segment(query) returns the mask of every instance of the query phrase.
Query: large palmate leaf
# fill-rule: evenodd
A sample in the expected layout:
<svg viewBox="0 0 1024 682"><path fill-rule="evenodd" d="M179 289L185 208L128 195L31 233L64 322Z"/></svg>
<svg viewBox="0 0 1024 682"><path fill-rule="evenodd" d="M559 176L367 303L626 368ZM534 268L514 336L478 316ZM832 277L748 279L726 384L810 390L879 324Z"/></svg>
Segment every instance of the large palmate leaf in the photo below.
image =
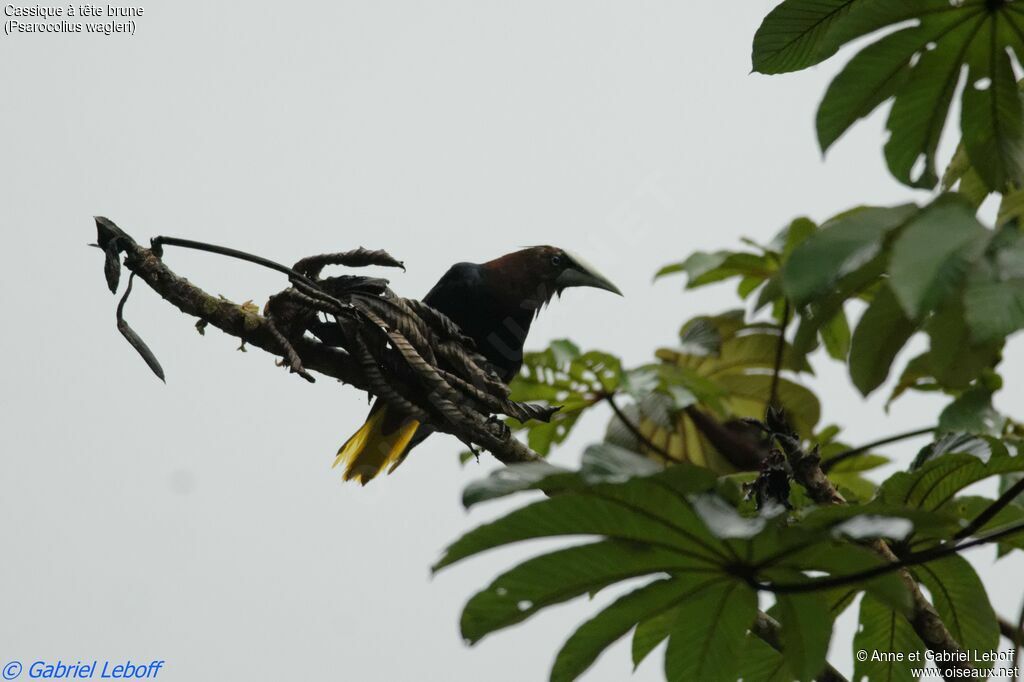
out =
<svg viewBox="0 0 1024 682"><path fill-rule="evenodd" d="M917 187L934 187L938 180L935 156L952 101L965 70L967 74L961 101L961 126L964 148L973 168L988 187L998 192L1020 183L1024 175L1024 110L1015 80L1010 53L1024 56L1024 14L1015 0L966 0L955 2L944 0L786 0L766 17L754 40L754 69L765 74L802 69L826 59L846 42L886 27L897 27L857 53L831 84L818 111L818 136L825 150L855 122L889 99L895 99L887 124L891 135L884 149L891 172L901 181Z"/></svg>
<svg viewBox="0 0 1024 682"><path fill-rule="evenodd" d="M731 439L709 435L707 421L712 418L725 433L757 447L759 433L740 420L761 417L771 397L772 375L777 358L784 375L776 384L777 399L784 408L791 423L798 432L811 433L820 416L820 405L814 393L794 381L793 375L811 370L804 358L795 356L775 325L744 324L742 310L713 317L703 316L687 322L680 331L680 346L659 349L661 386L659 390L627 406L623 411L630 425L614 417L605 437L611 443L663 459L689 462L721 472L729 472L743 466L724 443ZM694 400L681 402L680 393L691 396ZM659 451L652 451L652 443Z"/></svg>
<svg viewBox="0 0 1024 682"><path fill-rule="evenodd" d="M800 680L814 680L825 666L825 660L832 628L832 615L825 594L812 592L803 594L779 595L777 605L778 613L782 626L782 639L783 647L786 652L785 663L794 678Z"/></svg>
<svg viewBox="0 0 1024 682"><path fill-rule="evenodd" d="M671 629L665 656L665 672L667 680L700 680L730 682L736 678L745 635L757 612L757 595L745 584L735 581L719 581L709 585L681 604L678 615Z"/></svg>
<svg viewBox="0 0 1024 682"><path fill-rule="evenodd" d="M861 603L860 612L860 625L854 637L853 649L866 651L868 655L862 662L859 657L854 665L854 678L858 680L885 680L891 682L912 682L918 678L910 673L912 664L906 658L914 652L922 661L925 646L905 617L871 596L866 594ZM898 661L893 654L898 652L904 654Z"/></svg>
<svg viewBox="0 0 1024 682"><path fill-rule="evenodd" d="M940 514L876 504L822 508L797 515L743 516L714 490L717 481L704 470L682 464L658 471L644 458L601 445L587 451L587 466L576 472L545 466L509 467L513 474L501 485L496 475L471 498L498 497L516 490L540 489L551 495L472 530L448 548L435 570L497 547L537 538L569 538L573 544L547 551L504 572L467 602L461 621L462 634L470 643L528 618L546 607L642 578L647 581L626 589L569 637L556 658L551 679L565 681L577 678L613 643L634 629L633 658L638 663L666 638L665 668L668 679L734 680L739 671L766 661L744 661L747 656L765 658L766 652L744 644L757 610L756 590L765 585L799 585L813 579L809 574L835 579L884 566L886 561L859 543L872 538L903 536L912 528L931 537L950 537L957 526ZM780 597L776 616L782 621L781 648L790 675L807 680L822 669L832 620L858 593L866 591L900 613L911 603L903 583L894 572L886 572L869 579L821 592L799 593Z"/></svg>
<svg viewBox="0 0 1024 682"><path fill-rule="evenodd" d="M972 454L952 452L930 460L912 472L898 472L882 484L877 497L885 503L928 510L938 510L951 501L958 492L972 484L990 477L1010 472L1024 471L1024 456L993 455L987 462Z"/></svg>
<svg viewBox="0 0 1024 682"><path fill-rule="evenodd" d="M999 641L999 625L984 586L969 562L957 554L913 568L914 576L929 589L935 608L957 642L967 651L990 651L995 649Z"/></svg>

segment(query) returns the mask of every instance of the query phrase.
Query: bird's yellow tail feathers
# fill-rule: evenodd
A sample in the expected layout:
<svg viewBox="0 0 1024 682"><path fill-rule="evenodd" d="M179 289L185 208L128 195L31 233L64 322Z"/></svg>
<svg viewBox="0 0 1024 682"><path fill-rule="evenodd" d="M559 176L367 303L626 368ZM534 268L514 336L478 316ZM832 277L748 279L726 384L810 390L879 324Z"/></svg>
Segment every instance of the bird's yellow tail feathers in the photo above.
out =
<svg viewBox="0 0 1024 682"><path fill-rule="evenodd" d="M419 421L407 420L388 434L383 429L387 407L374 412L356 433L348 439L338 452L333 466L337 467L341 462L345 464L343 480L357 479L363 486L390 465L389 473L401 463L402 456L419 426Z"/></svg>

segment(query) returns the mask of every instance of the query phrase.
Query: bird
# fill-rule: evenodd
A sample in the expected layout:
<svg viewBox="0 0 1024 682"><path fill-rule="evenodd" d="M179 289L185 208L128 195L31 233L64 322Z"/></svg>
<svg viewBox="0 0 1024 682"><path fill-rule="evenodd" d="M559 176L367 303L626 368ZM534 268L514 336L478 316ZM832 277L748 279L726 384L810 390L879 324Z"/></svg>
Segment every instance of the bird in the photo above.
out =
<svg viewBox="0 0 1024 682"><path fill-rule="evenodd" d="M572 287L589 287L605 290L621 296L621 291L609 280L581 258L564 249L545 245L525 248L483 263L460 262L452 265L421 301L449 317L473 343L504 383L510 382L519 372L523 362L523 348L532 322L553 297ZM373 405L365 422L338 450L334 466L344 465L343 480L356 480L363 486L387 468L389 474L402 463L410 450L434 432L431 428L394 411L378 400Z"/></svg>

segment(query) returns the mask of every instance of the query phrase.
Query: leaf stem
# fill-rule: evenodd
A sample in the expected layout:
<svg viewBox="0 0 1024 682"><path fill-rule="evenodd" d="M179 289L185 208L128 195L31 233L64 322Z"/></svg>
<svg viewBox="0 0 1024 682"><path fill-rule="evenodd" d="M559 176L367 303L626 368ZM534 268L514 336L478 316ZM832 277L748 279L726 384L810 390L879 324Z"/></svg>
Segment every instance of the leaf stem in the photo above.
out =
<svg viewBox="0 0 1024 682"><path fill-rule="evenodd" d="M920 436L925 435L934 431L936 427L927 427L883 438L845 451L831 458L822 462L821 467L823 471L827 473L837 464L845 460L867 452L874 448L900 441Z"/></svg>
<svg viewBox="0 0 1024 682"><path fill-rule="evenodd" d="M951 543L908 555L893 562L886 563L869 569L845 575L816 579L794 583L762 583L751 579L749 584L759 590L780 594L802 593L844 586L860 582L905 568L944 558L981 545L990 544L1010 535L1024 531L1024 522L1019 522L967 541Z"/></svg>
<svg viewBox="0 0 1024 682"><path fill-rule="evenodd" d="M1024 477L1008 489L996 500L980 513L966 526L954 535L957 540L974 534L1003 509L1013 502L1024 490Z"/></svg>
<svg viewBox="0 0 1024 682"><path fill-rule="evenodd" d="M153 251L159 256L163 245L167 245L193 249L230 257L256 264L275 270L315 287L314 282L304 275L288 267L269 259L232 248L191 240L173 237L157 236L151 240Z"/></svg>

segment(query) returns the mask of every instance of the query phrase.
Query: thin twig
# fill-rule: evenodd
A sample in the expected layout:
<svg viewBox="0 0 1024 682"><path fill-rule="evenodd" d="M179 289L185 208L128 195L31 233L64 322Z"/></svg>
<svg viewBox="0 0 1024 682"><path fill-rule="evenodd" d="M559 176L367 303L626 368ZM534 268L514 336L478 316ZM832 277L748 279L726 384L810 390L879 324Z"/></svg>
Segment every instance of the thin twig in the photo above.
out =
<svg viewBox="0 0 1024 682"><path fill-rule="evenodd" d="M1013 502L1021 493L1024 493L1024 477L1004 492L1000 497L987 507L965 527L955 534L955 538L959 539L972 535L980 529L993 518L1003 509Z"/></svg>
<svg viewBox="0 0 1024 682"><path fill-rule="evenodd" d="M1001 635L1012 642L1015 642L1019 640L1024 640L1024 633L1013 623L1002 616L997 616L997 620Z"/></svg>
<svg viewBox="0 0 1024 682"><path fill-rule="evenodd" d="M845 460L867 452L877 447L912 438L928 434L934 432L935 427L928 427L907 432L883 438L842 452L830 458L822 463L822 470L827 473L840 462Z"/></svg>
<svg viewBox="0 0 1024 682"><path fill-rule="evenodd" d="M768 404L765 408L778 407L778 389L786 342L785 337L785 333L789 323L790 313L790 305L788 299L785 299L783 307L782 318L779 324L779 335L776 346L772 379Z"/></svg>
<svg viewBox="0 0 1024 682"><path fill-rule="evenodd" d="M157 236L151 240L152 250L161 258L162 245L168 245L194 249L230 257L260 265L277 271L304 282L310 286L315 286L314 282L304 275L286 266L266 258L231 248L187 239L163 236Z"/></svg>
<svg viewBox="0 0 1024 682"><path fill-rule="evenodd" d="M606 393L601 397L609 404L615 415L624 425L642 444L667 461L678 461L670 455L667 451L655 444L638 429L621 409L615 401L613 393Z"/></svg>
<svg viewBox="0 0 1024 682"><path fill-rule="evenodd" d="M1021 646L1022 638L1021 634L1024 629L1024 605L1022 605L1014 638L1014 668L1016 672L1015 679L1019 679L1019 667Z"/></svg>

